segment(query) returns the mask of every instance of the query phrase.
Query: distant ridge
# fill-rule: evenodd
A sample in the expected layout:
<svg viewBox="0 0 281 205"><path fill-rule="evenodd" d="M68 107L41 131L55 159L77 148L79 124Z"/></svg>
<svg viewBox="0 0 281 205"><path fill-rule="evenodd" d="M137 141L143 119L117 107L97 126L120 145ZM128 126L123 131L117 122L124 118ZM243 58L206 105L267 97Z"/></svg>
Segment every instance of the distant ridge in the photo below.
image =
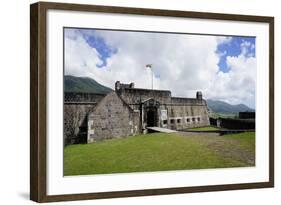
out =
<svg viewBox="0 0 281 205"><path fill-rule="evenodd" d="M232 105L223 101L215 100L208 99L207 102L208 107L214 112L219 113L233 114L236 113L249 111L250 112L256 111L255 110L243 104Z"/></svg>
<svg viewBox="0 0 281 205"><path fill-rule="evenodd" d="M100 84L93 79L88 77L77 77L69 75L65 75L67 76L64 76L64 92L74 92L91 93L106 94L112 91L113 90L109 88Z"/></svg>

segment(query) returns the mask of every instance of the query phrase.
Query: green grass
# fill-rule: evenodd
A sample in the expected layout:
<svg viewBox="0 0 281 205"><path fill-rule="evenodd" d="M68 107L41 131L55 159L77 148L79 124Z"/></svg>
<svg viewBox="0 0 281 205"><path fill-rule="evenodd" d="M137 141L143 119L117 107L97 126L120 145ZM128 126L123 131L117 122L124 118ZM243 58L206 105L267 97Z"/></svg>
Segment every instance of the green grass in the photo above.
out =
<svg viewBox="0 0 281 205"><path fill-rule="evenodd" d="M255 132L246 132L244 133L237 134L233 134L225 135L226 140L227 139L232 139L237 140L239 141L239 145L242 149L250 151L254 151L255 149Z"/></svg>
<svg viewBox="0 0 281 205"><path fill-rule="evenodd" d="M95 174L120 173L154 171L179 170L211 168L233 167L250 166L254 166L255 136L255 132L251 133L245 133L232 135L218 136L184 136L177 134L171 134L157 133L142 135L120 139L109 140L90 144L70 145L65 147L64 152L64 175L80 175Z"/></svg>
<svg viewBox="0 0 281 205"><path fill-rule="evenodd" d="M225 113L213 112L212 115L212 117L217 118L226 118L237 119L238 117L238 113Z"/></svg>
<svg viewBox="0 0 281 205"><path fill-rule="evenodd" d="M189 131L219 131L220 129L216 127L208 126L204 127L202 127L192 128L186 129Z"/></svg>

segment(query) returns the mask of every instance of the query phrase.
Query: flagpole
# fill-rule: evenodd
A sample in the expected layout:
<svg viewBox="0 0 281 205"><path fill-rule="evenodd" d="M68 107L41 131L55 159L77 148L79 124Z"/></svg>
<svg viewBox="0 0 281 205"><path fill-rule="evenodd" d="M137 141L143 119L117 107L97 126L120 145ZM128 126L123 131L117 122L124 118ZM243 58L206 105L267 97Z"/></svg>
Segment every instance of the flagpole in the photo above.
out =
<svg viewBox="0 0 281 205"><path fill-rule="evenodd" d="M152 69L151 70L151 77L152 87L152 91L153 89L153 75L152 64L148 64L144 67Z"/></svg>
<svg viewBox="0 0 281 205"><path fill-rule="evenodd" d="M152 80L152 91L153 89L153 75L152 66L151 68Z"/></svg>

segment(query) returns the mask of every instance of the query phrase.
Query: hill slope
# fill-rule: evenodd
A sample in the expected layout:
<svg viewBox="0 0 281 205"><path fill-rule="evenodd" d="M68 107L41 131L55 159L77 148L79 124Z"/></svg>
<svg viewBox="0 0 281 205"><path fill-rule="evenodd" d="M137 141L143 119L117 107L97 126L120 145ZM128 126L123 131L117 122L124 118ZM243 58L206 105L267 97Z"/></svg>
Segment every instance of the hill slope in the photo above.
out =
<svg viewBox="0 0 281 205"><path fill-rule="evenodd" d="M249 111L254 111L254 109L250 108L247 106L243 104L233 105L227 103L222 101L208 99L207 102L208 107L214 112L219 113L235 113Z"/></svg>
<svg viewBox="0 0 281 205"><path fill-rule="evenodd" d="M67 92L76 92L91 93L95 93L106 94L112 91L113 90L109 88L100 84L93 79L86 77L78 77L67 75L65 76L64 77L64 91Z"/></svg>

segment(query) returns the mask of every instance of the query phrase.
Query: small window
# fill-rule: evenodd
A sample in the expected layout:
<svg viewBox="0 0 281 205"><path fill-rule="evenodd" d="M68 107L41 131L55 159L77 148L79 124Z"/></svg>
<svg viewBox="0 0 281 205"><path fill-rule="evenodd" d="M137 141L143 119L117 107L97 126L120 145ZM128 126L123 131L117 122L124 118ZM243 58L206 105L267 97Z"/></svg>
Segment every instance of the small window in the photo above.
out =
<svg viewBox="0 0 281 205"><path fill-rule="evenodd" d="M181 123L181 119L177 119L177 123Z"/></svg>
<svg viewBox="0 0 281 205"><path fill-rule="evenodd" d="M199 118L198 116L197 121L200 122L200 117Z"/></svg>
<svg viewBox="0 0 281 205"><path fill-rule="evenodd" d="M195 122L195 118L192 118L192 121Z"/></svg>
<svg viewBox="0 0 281 205"><path fill-rule="evenodd" d="M189 124L190 121L189 117L188 119L187 117L186 122L188 122Z"/></svg>
<svg viewBox="0 0 281 205"><path fill-rule="evenodd" d="M174 119L171 119L170 122L172 124L174 124Z"/></svg>
<svg viewBox="0 0 281 205"><path fill-rule="evenodd" d="M166 125L167 124L167 120L163 120L163 124Z"/></svg>

